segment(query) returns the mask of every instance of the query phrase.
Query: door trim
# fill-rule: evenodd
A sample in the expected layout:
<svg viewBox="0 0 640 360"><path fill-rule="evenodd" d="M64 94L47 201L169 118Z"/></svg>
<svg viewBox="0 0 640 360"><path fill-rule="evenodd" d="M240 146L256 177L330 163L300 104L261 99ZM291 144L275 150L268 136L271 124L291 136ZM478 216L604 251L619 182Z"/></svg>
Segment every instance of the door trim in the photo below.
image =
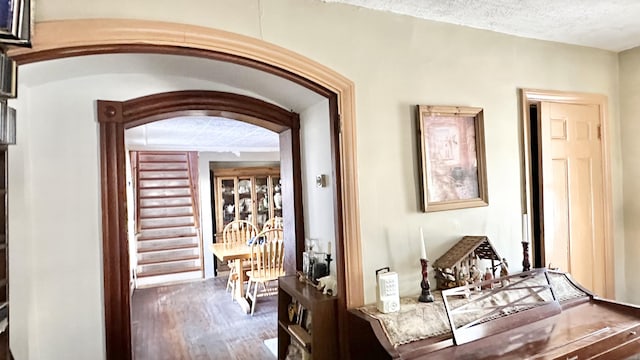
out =
<svg viewBox="0 0 640 360"><path fill-rule="evenodd" d="M531 89L520 89L522 139L521 137L522 147L523 164L522 173L522 203L523 213L531 214L533 205L532 196L533 176L532 172L531 155L530 122L529 105L544 102L590 105L598 105L601 123L601 134L603 174L603 192L605 249L605 297L615 299L615 291L614 244L612 192L609 135L608 109L607 104L608 100L605 95L547 90ZM529 230L534 229L529 222ZM541 255L533 253L533 257ZM528 218L531 223L531 217Z"/></svg>
<svg viewBox="0 0 640 360"><path fill-rule="evenodd" d="M152 21L121 19L83 19L79 20L61 20L36 23L31 48L16 48L7 52L19 65L68 57L96 54L119 53L156 53L194 56L231 62L265 71L302 85L328 98L331 107L330 120L332 127L332 144L338 145L333 151L336 156L335 169L337 184L334 197L340 201L336 205L342 217L336 222L337 243L336 254L338 281L339 322L346 319L346 308L356 307L364 304L364 291L359 216L357 173L355 113L355 87L352 81L321 64L294 52L259 39L214 29L191 25ZM111 359L126 359L117 354L118 346L131 346L123 343L118 329L106 327L107 357ZM121 215L111 219L103 217L103 241L117 234L118 224L125 221L119 208L110 208L103 211ZM111 128L108 135L101 135L101 143L123 142L117 135L118 122L107 122L99 125ZM118 173L118 162L102 161L101 174ZM102 195L103 207L106 202L105 196L115 190L117 184L103 176L102 185L109 193ZM103 248L103 258L118 256L115 249ZM340 339L346 340L345 329L340 327ZM346 355L345 343L341 341L341 352ZM126 350L118 353L130 358ZM112 308L112 312L119 312L122 308ZM121 339L113 343L108 339Z"/></svg>

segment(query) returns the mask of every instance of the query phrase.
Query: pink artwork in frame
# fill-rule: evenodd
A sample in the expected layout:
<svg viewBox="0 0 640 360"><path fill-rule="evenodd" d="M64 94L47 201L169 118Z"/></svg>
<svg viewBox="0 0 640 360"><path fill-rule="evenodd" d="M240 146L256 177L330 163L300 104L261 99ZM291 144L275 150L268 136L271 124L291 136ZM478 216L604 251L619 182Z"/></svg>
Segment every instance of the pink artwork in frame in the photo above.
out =
<svg viewBox="0 0 640 360"><path fill-rule="evenodd" d="M426 212L484 206L488 205L484 143L483 120L483 112L482 108L442 106L432 106L418 105L418 133L421 162L422 192L422 210Z"/></svg>

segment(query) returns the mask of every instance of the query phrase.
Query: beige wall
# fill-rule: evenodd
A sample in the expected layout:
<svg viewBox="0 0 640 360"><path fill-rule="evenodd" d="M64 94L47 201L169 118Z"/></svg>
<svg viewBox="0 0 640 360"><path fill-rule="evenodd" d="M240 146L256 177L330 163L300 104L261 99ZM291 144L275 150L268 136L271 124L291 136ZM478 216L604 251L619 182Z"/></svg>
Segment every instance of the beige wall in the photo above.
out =
<svg viewBox="0 0 640 360"><path fill-rule="evenodd" d="M638 114L640 114L640 47L620 53L620 106L622 155L622 161L624 165L624 193L629 195L624 198L623 206L625 225L626 266L627 282L627 299L632 302L640 304L640 288L637 275L640 271L640 264L638 260L640 256L640 206L640 199L637 194L640 194L640 155L640 147L637 138L640 133L640 120Z"/></svg>
<svg viewBox="0 0 640 360"><path fill-rule="evenodd" d="M329 110L328 100L324 100L310 107L300 114L301 157L303 200L305 239L315 239L318 247L315 251L326 252L329 245L331 246L331 252L335 255L335 218L333 202L333 194L335 190L335 180L332 173ZM326 180L325 187L316 187L316 175L324 175ZM335 261L330 264L332 275L336 276Z"/></svg>
<svg viewBox="0 0 640 360"><path fill-rule="evenodd" d="M463 235L486 234L511 265L512 272L520 270L520 169L517 89L521 87L598 93L609 96L613 172L616 248L616 289L619 298L624 298L624 231L622 219L622 170L618 108L618 56L612 52L532 40L310 0L257 0L193 1L188 8L171 1L52 0L37 2L37 20L114 17L158 20L201 25L256 37L282 46L324 64L356 82L357 145L361 231L366 302L374 301L374 270L388 265L400 273L401 294L407 295L419 292L418 227L424 227L428 255L433 261ZM71 101L59 110L52 92L68 93L73 87L52 84L20 97L18 144L11 153L11 218L27 229L12 230L12 241L22 235L31 240L18 246L19 256L11 257L12 274L28 282L12 294L12 303L24 304L18 315L27 325L12 323L12 345L21 359L100 358L104 347L97 129L90 104ZM419 104L480 106L484 108L489 199L489 207L425 214L418 212L418 174L413 105ZM56 175L63 171L71 172L62 182ZM46 271L62 267L52 278ZM67 195L74 191L76 200L69 201ZM65 120L51 123L51 117Z"/></svg>

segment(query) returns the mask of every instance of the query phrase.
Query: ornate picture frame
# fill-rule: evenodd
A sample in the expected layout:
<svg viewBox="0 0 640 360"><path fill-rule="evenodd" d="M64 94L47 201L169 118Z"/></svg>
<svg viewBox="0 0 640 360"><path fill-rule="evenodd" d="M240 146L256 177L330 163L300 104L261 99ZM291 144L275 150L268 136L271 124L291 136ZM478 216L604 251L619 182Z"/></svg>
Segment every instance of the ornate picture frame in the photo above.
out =
<svg viewBox="0 0 640 360"><path fill-rule="evenodd" d="M484 206L488 205L483 113L483 109L476 107L450 106L417 105L417 114L418 144L420 156L422 207L421 211L430 212Z"/></svg>

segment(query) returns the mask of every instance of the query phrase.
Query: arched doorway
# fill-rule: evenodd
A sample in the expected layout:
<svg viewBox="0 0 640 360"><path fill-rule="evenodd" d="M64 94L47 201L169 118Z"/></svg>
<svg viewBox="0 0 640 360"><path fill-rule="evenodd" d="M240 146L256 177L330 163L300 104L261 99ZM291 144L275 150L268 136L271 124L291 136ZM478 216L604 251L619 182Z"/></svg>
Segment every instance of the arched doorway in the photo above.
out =
<svg viewBox="0 0 640 360"><path fill-rule="evenodd" d="M121 160L126 156L124 143L125 129L152 122L180 116L196 115L224 117L260 126L280 134L280 165L283 182L282 194L284 199L283 214L285 221L285 268L288 274L294 274L296 267L296 254L301 253L304 246L304 230L302 226L302 192L299 143L300 144L298 115L263 101L241 95L212 91L177 91L146 96L122 102L99 100L97 106L98 121L100 125L100 145L103 200L103 219L126 219L126 191L125 162ZM123 341L122 352L108 357L124 358L124 354L132 351L126 349L126 341L131 339L131 297L129 285L129 251L127 228L119 220L117 232L103 235L104 253L103 259L105 294L110 291L105 298L105 319L118 318L120 337ZM113 313L114 309L124 309L129 310ZM112 193L112 189L116 189L116 196Z"/></svg>
<svg viewBox="0 0 640 360"><path fill-rule="evenodd" d="M299 132L300 128L298 115L269 103L243 95L213 91L176 91L146 96L121 102L102 100L98 101L98 120L100 126L102 165L117 162L118 169L116 175L104 180L108 182L116 181L115 186L119 188L121 179L119 158L125 156L124 151L124 130L152 122L183 116L216 116L240 121L259 126L278 133L280 138L281 168L286 185L283 189L283 197L288 200L283 209L285 224L286 261L285 268L290 275L296 272L296 254L303 250L304 229L301 221L295 221L302 218L302 190L300 169ZM126 269L125 264L110 264L119 257L115 255L105 259L104 267ZM128 262L126 256L121 261ZM106 277L113 274L105 274Z"/></svg>
<svg viewBox="0 0 640 360"><path fill-rule="evenodd" d="M16 49L9 52L19 64L90 54L119 53L159 53L195 56L232 62L266 71L302 85L329 99L330 111L332 154L336 184L334 199L336 219L335 229L337 242L336 266L338 274L340 311L339 316L340 330L344 331L345 309L363 303L363 293L355 152L354 95L353 83L327 68L299 55L259 40L201 27L145 21L121 20L68 20L37 24L32 49ZM130 334L121 330L128 326L129 312L128 304L119 300L128 293L128 274L121 274L120 268L109 268L110 264L123 262L116 260L127 252L121 239L125 239L125 203L117 201L120 195L119 186L125 185L102 176L102 213L106 349L108 358L125 359L131 356ZM125 161L116 154L102 155L101 174L120 174ZM119 134L117 120L102 122L101 127L110 128L101 133L101 143L115 145L122 141ZM107 106L103 110L109 114L115 112Z"/></svg>

